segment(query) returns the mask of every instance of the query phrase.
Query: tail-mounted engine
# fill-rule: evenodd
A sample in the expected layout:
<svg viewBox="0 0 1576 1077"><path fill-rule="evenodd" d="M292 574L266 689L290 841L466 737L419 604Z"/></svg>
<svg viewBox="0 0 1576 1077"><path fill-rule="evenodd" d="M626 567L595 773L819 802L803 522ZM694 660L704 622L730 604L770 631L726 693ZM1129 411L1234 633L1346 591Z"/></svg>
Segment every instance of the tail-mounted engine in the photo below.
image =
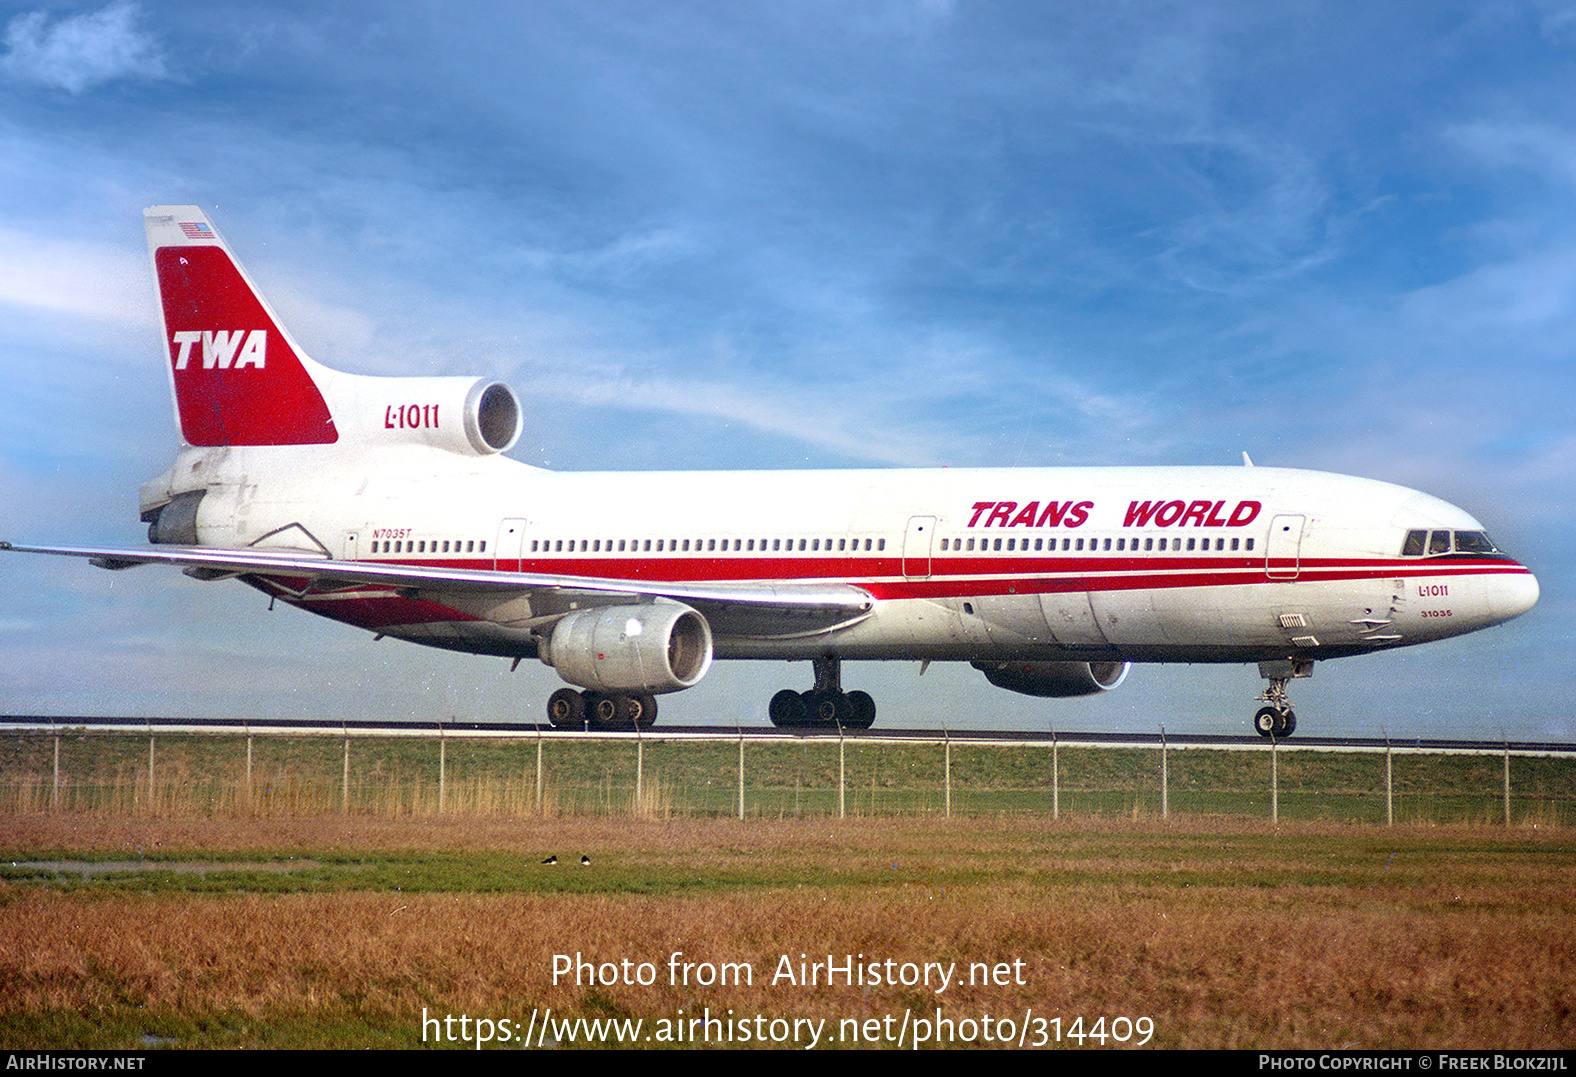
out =
<svg viewBox="0 0 1576 1077"><path fill-rule="evenodd" d="M1036 662L1032 661L986 662L973 661L971 665L982 672L991 684L1017 693L1046 698L1060 698L1090 695L1114 689L1122 683L1130 667L1128 662Z"/></svg>
<svg viewBox="0 0 1576 1077"><path fill-rule="evenodd" d="M704 618L690 607L669 601L649 604L595 608L573 612L557 621L540 650L541 658L571 684L600 692L671 692L694 686L708 670L713 654L711 630Z"/></svg>
<svg viewBox="0 0 1576 1077"><path fill-rule="evenodd" d="M513 391L501 383L479 378L356 378L353 383L357 399L356 414L361 418L360 429L370 444L412 444L440 448L465 455L484 456L505 452L516 443L522 428L521 408Z"/></svg>

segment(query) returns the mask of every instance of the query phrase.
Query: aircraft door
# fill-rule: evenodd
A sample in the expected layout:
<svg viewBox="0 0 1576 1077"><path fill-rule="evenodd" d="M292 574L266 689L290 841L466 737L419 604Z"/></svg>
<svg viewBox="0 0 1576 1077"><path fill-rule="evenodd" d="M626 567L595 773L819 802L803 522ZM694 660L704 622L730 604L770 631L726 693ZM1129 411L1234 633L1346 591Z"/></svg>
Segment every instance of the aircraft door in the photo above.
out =
<svg viewBox="0 0 1576 1077"><path fill-rule="evenodd" d="M915 516L910 519L905 533L902 570L906 580L928 579L931 574L931 558L933 538L937 518L933 516Z"/></svg>
<svg viewBox="0 0 1576 1077"><path fill-rule="evenodd" d="M500 571L519 572L520 568L525 528L527 521L523 519L503 519L500 524L495 545L495 568Z"/></svg>
<svg viewBox="0 0 1576 1077"><path fill-rule="evenodd" d="M1274 580L1292 580L1298 577L1300 569L1300 546L1305 520L1303 515L1278 515L1273 518L1267 543L1265 569L1267 578Z"/></svg>

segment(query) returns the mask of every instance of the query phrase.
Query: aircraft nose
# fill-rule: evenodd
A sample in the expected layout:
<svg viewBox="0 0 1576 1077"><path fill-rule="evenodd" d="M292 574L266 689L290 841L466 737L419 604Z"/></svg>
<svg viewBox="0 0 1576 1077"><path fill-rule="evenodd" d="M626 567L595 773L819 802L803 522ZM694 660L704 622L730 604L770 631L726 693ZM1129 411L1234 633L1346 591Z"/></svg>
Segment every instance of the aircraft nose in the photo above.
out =
<svg viewBox="0 0 1576 1077"><path fill-rule="evenodd" d="M1536 603L1540 595L1540 588L1534 575L1528 572L1499 577L1494 588L1493 607L1498 620L1508 620L1528 612Z"/></svg>

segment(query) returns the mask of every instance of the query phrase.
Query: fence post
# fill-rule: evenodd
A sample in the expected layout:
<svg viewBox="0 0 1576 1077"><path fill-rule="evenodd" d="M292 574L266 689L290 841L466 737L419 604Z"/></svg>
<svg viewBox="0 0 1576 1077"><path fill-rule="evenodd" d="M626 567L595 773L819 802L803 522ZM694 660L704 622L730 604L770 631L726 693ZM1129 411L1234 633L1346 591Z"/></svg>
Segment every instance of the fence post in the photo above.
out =
<svg viewBox="0 0 1576 1077"><path fill-rule="evenodd" d="M1160 725L1161 749L1162 821L1168 820L1169 814L1168 791L1168 753L1164 725Z"/></svg>
<svg viewBox="0 0 1576 1077"><path fill-rule="evenodd" d="M155 785L155 759L154 736L150 728L149 739L148 780L148 805L150 813L154 807Z"/></svg>
<svg viewBox="0 0 1576 1077"><path fill-rule="evenodd" d="M636 727L637 755L637 766L635 780L635 797L636 815L644 815L643 784L643 740L637 723Z"/></svg>
<svg viewBox="0 0 1576 1077"><path fill-rule="evenodd" d="M342 813L349 814L350 741L347 728L344 737L342 773Z"/></svg>
<svg viewBox="0 0 1576 1077"><path fill-rule="evenodd" d="M441 814L444 810L446 799L446 741L441 720L439 726L440 751L439 768L439 783L437 811Z"/></svg>
<svg viewBox="0 0 1576 1077"><path fill-rule="evenodd" d="M543 787L542 783L543 767L543 744L541 731L539 727L536 731L536 755L534 801L536 814L541 816L543 809Z"/></svg>
<svg viewBox="0 0 1576 1077"><path fill-rule="evenodd" d="M1507 828L1511 826L1511 793L1510 770L1510 758L1509 747L1507 738L1504 749L1503 782L1503 796L1504 824Z"/></svg>
<svg viewBox="0 0 1576 1077"><path fill-rule="evenodd" d="M839 819L845 818L845 795L846 791L845 770L845 741L842 729L839 726L839 784L838 795Z"/></svg>
<svg viewBox="0 0 1576 1077"><path fill-rule="evenodd" d="M60 735L57 728L53 741L53 781L51 795L51 811L58 811L59 807L60 777Z"/></svg>
<svg viewBox="0 0 1576 1077"><path fill-rule="evenodd" d="M1271 782L1272 824L1278 824L1278 738L1271 735Z"/></svg>
<svg viewBox="0 0 1576 1077"><path fill-rule="evenodd" d="M1386 826L1393 826L1393 753L1392 746L1387 740L1385 756L1385 791L1386 813Z"/></svg>
<svg viewBox="0 0 1576 1077"><path fill-rule="evenodd" d="M1053 729L1052 734L1052 748L1053 766L1052 781L1053 803L1053 820L1059 820L1059 747L1056 734Z"/></svg>
<svg viewBox="0 0 1576 1077"><path fill-rule="evenodd" d="M738 738L737 794L737 812L739 821L743 821L745 817L745 788L744 737L740 728Z"/></svg>
<svg viewBox="0 0 1576 1077"><path fill-rule="evenodd" d="M951 751L950 738L944 735L944 814L946 818L951 818Z"/></svg>

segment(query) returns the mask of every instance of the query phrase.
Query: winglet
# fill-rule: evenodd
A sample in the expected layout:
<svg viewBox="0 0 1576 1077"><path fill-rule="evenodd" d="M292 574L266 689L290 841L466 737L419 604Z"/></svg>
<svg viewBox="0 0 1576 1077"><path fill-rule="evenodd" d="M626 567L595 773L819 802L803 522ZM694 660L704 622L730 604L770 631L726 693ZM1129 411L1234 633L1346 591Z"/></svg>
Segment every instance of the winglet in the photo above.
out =
<svg viewBox="0 0 1576 1077"><path fill-rule="evenodd" d="M1253 467L1254 465L1246 450L1242 451L1243 467Z"/></svg>

